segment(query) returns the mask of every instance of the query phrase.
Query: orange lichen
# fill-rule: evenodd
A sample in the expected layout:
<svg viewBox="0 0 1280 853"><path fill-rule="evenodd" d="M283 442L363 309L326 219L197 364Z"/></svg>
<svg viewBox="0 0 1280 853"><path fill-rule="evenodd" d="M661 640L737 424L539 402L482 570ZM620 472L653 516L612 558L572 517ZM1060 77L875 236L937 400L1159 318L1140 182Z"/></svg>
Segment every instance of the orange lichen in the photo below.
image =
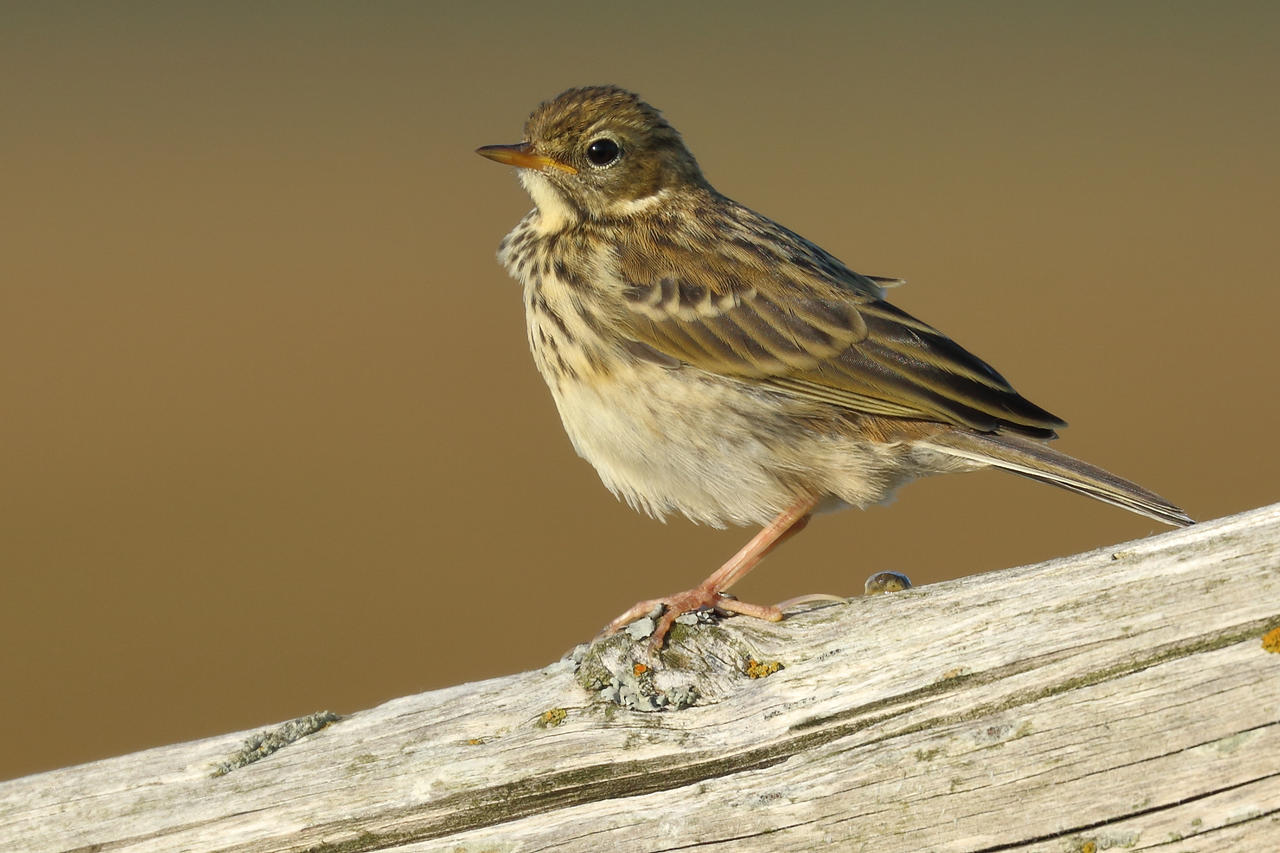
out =
<svg viewBox="0 0 1280 853"><path fill-rule="evenodd" d="M544 712L539 719L537 725L542 728L547 728L559 726L564 722L567 717L567 711L562 708L554 708Z"/></svg>
<svg viewBox="0 0 1280 853"><path fill-rule="evenodd" d="M762 662L752 658L747 661L745 672L747 676L753 679L768 677L783 668L783 665L777 661Z"/></svg>
<svg viewBox="0 0 1280 853"><path fill-rule="evenodd" d="M1280 626L1277 626L1263 635L1261 640L1261 644L1264 651L1272 653L1280 653Z"/></svg>

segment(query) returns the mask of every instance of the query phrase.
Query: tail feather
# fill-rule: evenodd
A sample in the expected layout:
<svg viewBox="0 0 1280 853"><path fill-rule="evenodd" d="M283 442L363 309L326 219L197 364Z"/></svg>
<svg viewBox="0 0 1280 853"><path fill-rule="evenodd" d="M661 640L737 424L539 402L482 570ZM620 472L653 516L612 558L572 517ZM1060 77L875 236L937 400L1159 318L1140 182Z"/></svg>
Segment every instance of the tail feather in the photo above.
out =
<svg viewBox="0 0 1280 853"><path fill-rule="evenodd" d="M1007 433L993 434L953 430L930 436L924 443L938 452L994 466L1111 504L1174 526L1186 526L1195 523L1183 510L1156 494L1111 473L1052 449L1041 441Z"/></svg>

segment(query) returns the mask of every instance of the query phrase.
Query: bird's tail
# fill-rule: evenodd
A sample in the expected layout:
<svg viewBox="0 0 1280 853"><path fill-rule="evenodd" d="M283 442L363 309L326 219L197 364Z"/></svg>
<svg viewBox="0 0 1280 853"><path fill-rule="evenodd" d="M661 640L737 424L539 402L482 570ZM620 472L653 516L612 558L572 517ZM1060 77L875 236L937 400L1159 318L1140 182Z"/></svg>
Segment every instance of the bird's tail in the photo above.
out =
<svg viewBox="0 0 1280 853"><path fill-rule="evenodd" d="M1041 441L1012 434L993 434L951 430L932 435L922 443L941 453L994 466L1111 504L1174 526L1185 526L1195 523L1183 510L1156 494L1104 470L1054 450Z"/></svg>

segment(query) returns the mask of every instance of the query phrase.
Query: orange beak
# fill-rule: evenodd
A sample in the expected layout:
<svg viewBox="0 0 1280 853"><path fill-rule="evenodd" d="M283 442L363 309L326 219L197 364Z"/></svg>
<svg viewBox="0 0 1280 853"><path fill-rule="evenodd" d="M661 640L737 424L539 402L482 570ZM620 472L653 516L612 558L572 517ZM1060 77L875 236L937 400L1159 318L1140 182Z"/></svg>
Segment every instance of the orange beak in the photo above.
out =
<svg viewBox="0 0 1280 853"><path fill-rule="evenodd" d="M572 166L534 152L532 144L527 142L514 145L489 145L476 149L477 154L500 163L521 168L536 169L555 168L575 175L578 170Z"/></svg>

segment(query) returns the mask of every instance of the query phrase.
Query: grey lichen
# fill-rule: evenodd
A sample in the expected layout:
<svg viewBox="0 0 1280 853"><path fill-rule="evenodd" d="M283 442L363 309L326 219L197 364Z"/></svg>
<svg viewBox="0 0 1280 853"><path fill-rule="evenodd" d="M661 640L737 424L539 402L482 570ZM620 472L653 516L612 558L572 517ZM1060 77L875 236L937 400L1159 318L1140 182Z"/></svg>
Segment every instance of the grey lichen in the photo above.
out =
<svg viewBox="0 0 1280 853"><path fill-rule="evenodd" d="M911 589L913 585L910 580L905 574L893 571L881 571L869 576L864 583L864 595L868 596L901 591Z"/></svg>
<svg viewBox="0 0 1280 853"><path fill-rule="evenodd" d="M321 711L283 723L275 728L258 732L246 739L243 746L227 759L215 765L211 776L215 778L226 775L232 771L262 759L308 735L320 730L342 719L340 715L330 711Z"/></svg>
<svg viewBox="0 0 1280 853"><path fill-rule="evenodd" d="M770 675L782 669L781 662L768 660L749 647L743 632L726 627L711 610L681 615L676 621L662 650L655 652L648 646L654 619L643 618L617 634L574 649L571 655L578 684L595 695L600 706L648 712L671 711L712 703L747 688L752 679Z"/></svg>

